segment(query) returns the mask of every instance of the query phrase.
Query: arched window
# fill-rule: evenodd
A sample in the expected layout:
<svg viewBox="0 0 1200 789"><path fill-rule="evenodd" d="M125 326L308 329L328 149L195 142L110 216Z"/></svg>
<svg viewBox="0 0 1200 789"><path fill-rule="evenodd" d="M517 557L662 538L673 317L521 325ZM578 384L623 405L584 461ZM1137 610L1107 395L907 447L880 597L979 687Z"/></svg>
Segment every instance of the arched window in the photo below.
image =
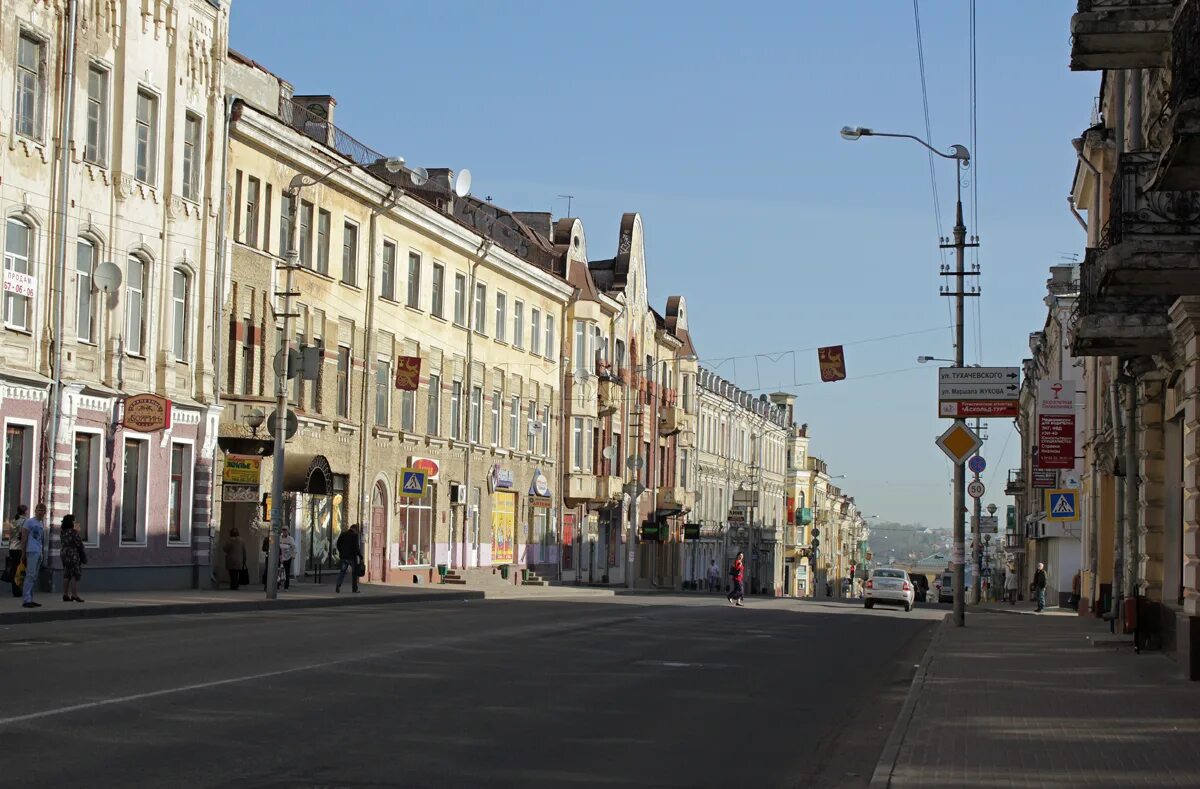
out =
<svg viewBox="0 0 1200 789"><path fill-rule="evenodd" d="M95 342L96 317L95 301L93 297L94 283L93 277L97 258L97 245L87 238L81 237L77 241L76 280L77 315L76 323L77 337L82 342Z"/></svg>
<svg viewBox="0 0 1200 789"><path fill-rule="evenodd" d="M177 267L173 270L172 281L172 350L177 360L188 361L190 351L189 332L190 279L186 270Z"/></svg>
<svg viewBox="0 0 1200 789"><path fill-rule="evenodd" d="M148 324L146 310L147 304L145 289L147 284L148 262L137 254L128 256L127 264L126 293L126 327L125 348L127 353L134 355L144 355L146 351L146 328Z"/></svg>
<svg viewBox="0 0 1200 789"><path fill-rule="evenodd" d="M4 264L4 321L7 326L24 330L30 329L32 303L31 298L35 290L35 279L33 275L32 249L34 234L32 226L19 219L9 218L6 225Z"/></svg>

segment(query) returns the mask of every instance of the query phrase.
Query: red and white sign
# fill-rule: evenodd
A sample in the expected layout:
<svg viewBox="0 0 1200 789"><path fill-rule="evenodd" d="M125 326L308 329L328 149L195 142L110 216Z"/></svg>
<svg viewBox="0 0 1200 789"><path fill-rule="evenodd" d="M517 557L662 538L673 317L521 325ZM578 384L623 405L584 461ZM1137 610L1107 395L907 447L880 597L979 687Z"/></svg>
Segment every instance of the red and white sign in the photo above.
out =
<svg viewBox="0 0 1200 789"><path fill-rule="evenodd" d="M1050 379L1038 383L1038 434L1037 438L1038 452L1036 460L1037 467L1043 469L1073 469L1076 464L1075 397L1075 381Z"/></svg>
<svg viewBox="0 0 1200 789"><path fill-rule="evenodd" d="M410 456L409 467L419 471L425 472L426 480L430 482L438 481L440 472L440 465L438 461L431 458L415 456Z"/></svg>
<svg viewBox="0 0 1200 789"><path fill-rule="evenodd" d="M36 277L13 270L5 269L3 273L3 291L17 296L34 297L36 293Z"/></svg>

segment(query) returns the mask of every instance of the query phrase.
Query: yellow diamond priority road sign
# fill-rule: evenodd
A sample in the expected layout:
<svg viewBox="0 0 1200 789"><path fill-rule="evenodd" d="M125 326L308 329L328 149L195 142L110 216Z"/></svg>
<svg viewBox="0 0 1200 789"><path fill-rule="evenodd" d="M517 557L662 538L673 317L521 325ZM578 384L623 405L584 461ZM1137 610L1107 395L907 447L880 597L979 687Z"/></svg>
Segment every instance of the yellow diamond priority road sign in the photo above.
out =
<svg viewBox="0 0 1200 789"><path fill-rule="evenodd" d="M949 458L957 464L963 463L980 448L982 443L979 437L964 424L960 421L956 421L950 428L937 438L935 442Z"/></svg>

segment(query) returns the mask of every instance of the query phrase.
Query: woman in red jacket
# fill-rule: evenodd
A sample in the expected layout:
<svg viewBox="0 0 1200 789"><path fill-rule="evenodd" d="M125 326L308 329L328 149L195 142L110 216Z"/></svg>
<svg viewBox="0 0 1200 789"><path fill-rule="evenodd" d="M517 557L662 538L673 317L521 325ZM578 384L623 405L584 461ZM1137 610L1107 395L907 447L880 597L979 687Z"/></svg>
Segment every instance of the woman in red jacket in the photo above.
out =
<svg viewBox="0 0 1200 789"><path fill-rule="evenodd" d="M730 572L732 583L732 587L727 599L738 606L742 606L744 598L744 554L739 552L731 567Z"/></svg>

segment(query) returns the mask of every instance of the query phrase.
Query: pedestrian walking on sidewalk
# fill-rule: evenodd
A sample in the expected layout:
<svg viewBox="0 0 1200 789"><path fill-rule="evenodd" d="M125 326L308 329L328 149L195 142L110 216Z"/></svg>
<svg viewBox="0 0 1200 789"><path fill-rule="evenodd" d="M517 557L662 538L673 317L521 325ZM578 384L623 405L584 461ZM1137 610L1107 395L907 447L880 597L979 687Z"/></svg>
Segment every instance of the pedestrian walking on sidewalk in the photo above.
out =
<svg viewBox="0 0 1200 789"><path fill-rule="evenodd" d="M1015 606L1018 588L1018 581L1015 569L1010 568L1006 571L1004 585L1005 596L1009 603Z"/></svg>
<svg viewBox="0 0 1200 789"><path fill-rule="evenodd" d="M282 585L285 590L290 588L290 580L295 553L296 545L291 533L285 530L281 533L280 540L280 577Z"/></svg>
<svg viewBox="0 0 1200 789"><path fill-rule="evenodd" d="M242 582L247 569L245 545L237 527L232 527L223 547L226 568L229 574L230 590L237 590Z"/></svg>
<svg viewBox="0 0 1200 789"><path fill-rule="evenodd" d="M64 587L63 602L85 602L78 594L78 586L81 579L82 567L87 561L83 540L77 528L73 514L68 514L63 517L60 525L61 531L61 541L60 556L63 568Z"/></svg>
<svg viewBox="0 0 1200 789"><path fill-rule="evenodd" d="M1047 580L1044 568L1044 563L1039 562L1031 586L1031 591L1035 592L1037 605L1036 611L1041 612L1045 609Z"/></svg>
<svg viewBox="0 0 1200 789"><path fill-rule="evenodd" d="M359 571L362 561L358 530L358 525L354 524L338 537L336 545L340 559L340 567L335 587L335 592L339 593L348 572L352 580L352 593L359 593Z"/></svg>
<svg viewBox="0 0 1200 789"><path fill-rule="evenodd" d="M22 588L23 592L23 608L41 607L39 603L34 602L33 598L40 570L45 540L45 528L44 521L46 513L45 505L39 503L35 509L35 517L26 519L22 527L22 552L25 569L25 575Z"/></svg>
<svg viewBox="0 0 1200 789"><path fill-rule="evenodd" d="M28 505L22 504L16 508L16 515L9 526L7 538L8 556L6 563L6 577L10 579L11 593L14 598L22 597L22 586L16 581L16 574L22 558L22 527L28 516Z"/></svg>
<svg viewBox="0 0 1200 789"><path fill-rule="evenodd" d="M731 567L730 572L732 587L727 597L728 601L742 607L744 599L744 553L739 552L736 557Z"/></svg>
<svg viewBox="0 0 1200 789"><path fill-rule="evenodd" d="M715 559L712 559L707 572L707 578L709 591L712 592L717 590L720 584L720 570Z"/></svg>

